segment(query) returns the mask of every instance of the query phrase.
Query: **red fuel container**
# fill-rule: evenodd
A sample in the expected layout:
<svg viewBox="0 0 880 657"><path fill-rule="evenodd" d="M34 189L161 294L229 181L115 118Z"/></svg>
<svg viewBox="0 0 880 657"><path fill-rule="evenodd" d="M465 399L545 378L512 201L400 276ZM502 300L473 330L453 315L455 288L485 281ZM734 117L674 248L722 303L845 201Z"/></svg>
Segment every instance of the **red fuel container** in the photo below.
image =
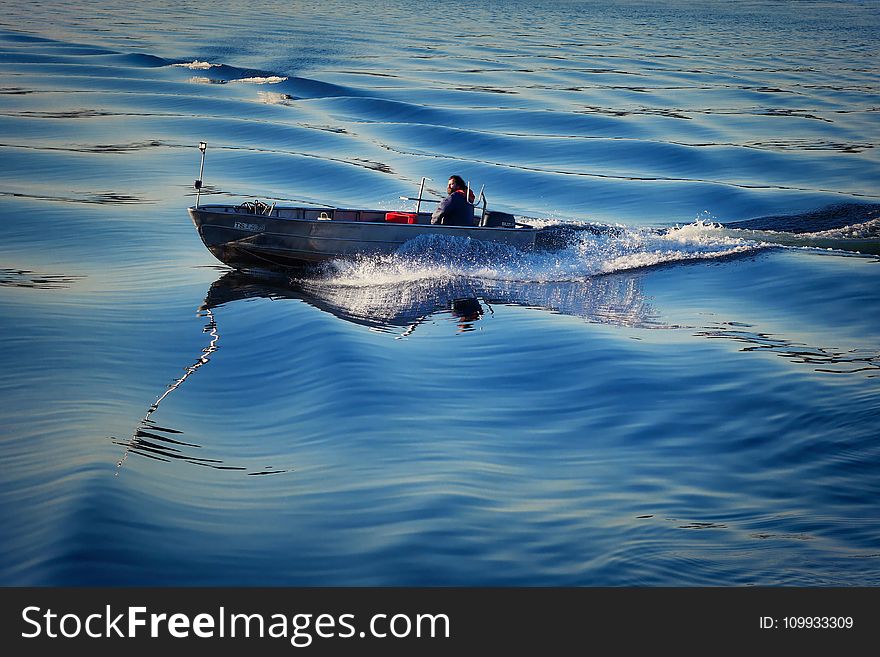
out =
<svg viewBox="0 0 880 657"><path fill-rule="evenodd" d="M387 212L385 216L385 222L413 224L417 223L417 214L413 213L399 212L395 211L393 212Z"/></svg>

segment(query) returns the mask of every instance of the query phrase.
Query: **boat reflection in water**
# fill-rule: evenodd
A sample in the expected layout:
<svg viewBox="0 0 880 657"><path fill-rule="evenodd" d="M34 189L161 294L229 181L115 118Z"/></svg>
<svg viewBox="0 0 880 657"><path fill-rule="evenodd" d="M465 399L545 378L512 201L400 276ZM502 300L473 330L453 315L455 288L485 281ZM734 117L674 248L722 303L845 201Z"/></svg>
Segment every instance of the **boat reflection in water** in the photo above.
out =
<svg viewBox="0 0 880 657"><path fill-rule="evenodd" d="M463 331L474 330L481 319L494 313L493 305L519 306L582 318L586 321L645 328L670 328L660 321L658 314L641 292L640 277L635 274L614 274L567 282L524 282L456 277L444 279L427 278L382 284L341 284L325 278L307 278L288 281L257 277L235 271L224 275L212 284L201 310L213 309L241 299L260 298L299 300L342 320L401 337L409 336L424 322L438 315L449 315Z"/></svg>
<svg viewBox="0 0 880 657"><path fill-rule="evenodd" d="M428 278L375 285L340 284L328 278L298 279L270 278L231 271L218 278L210 287L198 314L207 321L203 329L210 341L184 370L149 407L128 439L110 438L113 443L125 449L117 465L117 475L131 454L162 462L182 462L218 470L236 471L246 475L280 474L291 470L265 466L256 469L225 462L205 452L197 439L183 436L184 431L160 424L154 418L163 402L201 368L208 364L216 351L221 337L214 309L234 302L254 298L298 300L345 321L401 338L409 337L423 323L444 315L456 323L458 332L475 331L485 316L494 314L494 305L513 305L579 317L589 321L636 327L661 328L657 314L641 293L639 275L614 274L573 282L540 283L474 279L462 277Z"/></svg>

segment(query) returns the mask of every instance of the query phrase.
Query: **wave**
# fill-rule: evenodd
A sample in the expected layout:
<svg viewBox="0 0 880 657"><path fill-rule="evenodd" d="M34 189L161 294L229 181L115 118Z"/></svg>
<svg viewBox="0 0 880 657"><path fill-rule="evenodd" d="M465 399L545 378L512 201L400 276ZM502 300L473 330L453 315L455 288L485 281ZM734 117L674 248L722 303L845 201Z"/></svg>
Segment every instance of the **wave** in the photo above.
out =
<svg viewBox="0 0 880 657"><path fill-rule="evenodd" d="M259 84L277 84L285 81L289 78L280 76L272 75L274 76L258 76L242 78L230 81L229 82Z"/></svg>
<svg viewBox="0 0 880 657"><path fill-rule="evenodd" d="M785 246L830 249L880 256L880 204L834 204L808 212L789 215L763 217L749 220L722 224L728 235L745 239L752 239Z"/></svg>
<svg viewBox="0 0 880 657"><path fill-rule="evenodd" d="M825 206L818 209L800 213L760 217L741 221L723 223L726 228L795 233L796 234L820 233L836 229L843 229L849 226L867 223L880 218L880 203L841 203Z"/></svg>
<svg viewBox="0 0 880 657"><path fill-rule="evenodd" d="M220 65L211 63L204 61L194 60L191 62L173 63L172 66L179 67L183 67L196 70L202 70L209 69L213 67L217 67Z"/></svg>
<svg viewBox="0 0 880 657"><path fill-rule="evenodd" d="M195 59L188 62L172 62L161 60L165 66L200 72L204 74L189 78L189 82L208 84L225 84L232 83L281 85L288 94L301 98L356 97L364 94L357 89L303 77L286 75L282 72L245 68Z"/></svg>
<svg viewBox="0 0 880 657"><path fill-rule="evenodd" d="M277 84L285 81L289 78L278 76L257 76L241 78L227 79L221 79L202 76L193 76L189 81L193 83L208 84L248 83L249 84Z"/></svg>
<svg viewBox="0 0 880 657"><path fill-rule="evenodd" d="M813 233L808 233L809 237L818 238L859 239L880 238L880 218L865 222L830 230L820 231Z"/></svg>

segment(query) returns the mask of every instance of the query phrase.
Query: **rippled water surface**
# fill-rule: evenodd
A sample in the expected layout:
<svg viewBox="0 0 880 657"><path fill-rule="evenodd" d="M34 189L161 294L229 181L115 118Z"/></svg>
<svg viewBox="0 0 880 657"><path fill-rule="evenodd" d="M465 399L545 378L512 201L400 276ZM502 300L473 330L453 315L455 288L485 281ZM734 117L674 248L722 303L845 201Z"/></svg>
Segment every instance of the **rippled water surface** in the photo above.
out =
<svg viewBox="0 0 880 657"><path fill-rule="evenodd" d="M339 2L107 2L0 4L0 457L0 583L7 585L570 585L587 586L880 585L880 293L880 85L877 78L878 2L473 2L450 13L448 4ZM211 258L188 219L202 139L209 142L202 199L405 209L422 175L436 196L452 172L485 187L490 205L541 227L536 251L525 253L442 238L415 240L388 257L339 262L289 280L236 273Z"/></svg>

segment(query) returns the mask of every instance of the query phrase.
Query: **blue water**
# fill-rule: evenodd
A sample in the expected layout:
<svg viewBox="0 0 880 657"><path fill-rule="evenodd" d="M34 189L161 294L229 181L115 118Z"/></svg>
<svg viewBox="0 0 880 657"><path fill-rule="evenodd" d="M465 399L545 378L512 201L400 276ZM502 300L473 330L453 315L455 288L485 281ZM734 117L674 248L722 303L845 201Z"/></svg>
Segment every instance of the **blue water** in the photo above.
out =
<svg viewBox="0 0 880 657"><path fill-rule="evenodd" d="M877 77L878 2L473 2L459 8L416 2L141 2L106 1L5 6L0 19L0 553L0 585L324 585L829 586L880 585L880 258L880 88ZM185 215L194 198L201 139L208 142L204 192L211 201L248 199L404 210L422 175L436 195L452 172L485 187L490 204L543 227L541 249L527 254L436 239L407 245L390 257L331 264L321 272L288 281L241 275L213 260Z"/></svg>

